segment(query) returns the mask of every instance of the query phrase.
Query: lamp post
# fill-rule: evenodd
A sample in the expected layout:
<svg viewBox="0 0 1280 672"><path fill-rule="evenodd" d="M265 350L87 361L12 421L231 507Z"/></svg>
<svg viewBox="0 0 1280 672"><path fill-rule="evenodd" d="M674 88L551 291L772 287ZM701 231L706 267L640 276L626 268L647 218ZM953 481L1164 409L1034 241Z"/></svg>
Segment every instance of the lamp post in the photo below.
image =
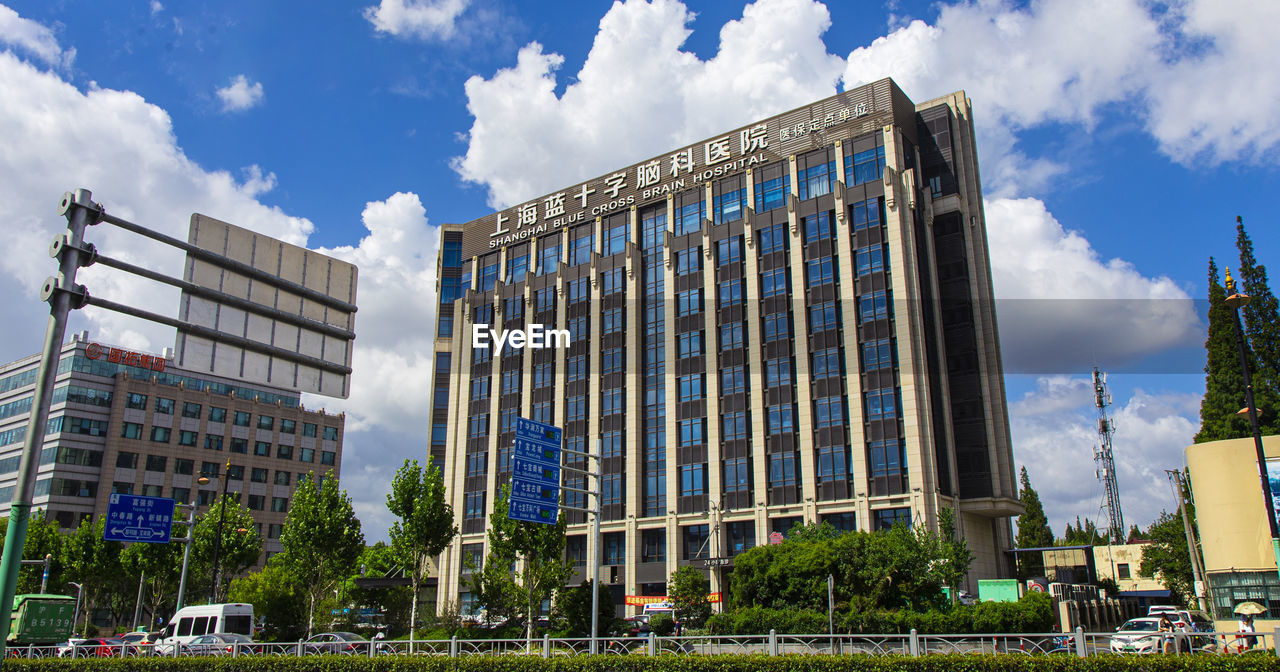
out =
<svg viewBox="0 0 1280 672"><path fill-rule="evenodd" d="M73 582L68 582L68 585L75 586L77 589L77 594L76 605L73 620L73 633L74 631L75 621L78 619L82 593L83 588L82 584Z"/></svg>
<svg viewBox="0 0 1280 672"><path fill-rule="evenodd" d="M220 477L222 481L222 491L219 499L220 505L217 526L212 551L212 576L209 603L212 604L216 602L216 592L219 581L219 558L223 527L225 518L226 498L229 481L229 472L231 465L229 457L226 464L227 472ZM207 477L202 477L198 481L202 486L210 481Z"/></svg>
<svg viewBox="0 0 1280 672"><path fill-rule="evenodd" d="M1264 497L1264 505L1278 571L1280 571L1280 534L1274 512L1274 501L1269 482L1263 445L1248 365L1246 346L1239 313L1240 309L1249 303L1250 296L1236 291L1236 284L1227 268L1226 273L1226 304L1232 309L1233 318L1244 383L1246 408L1241 411L1247 413L1254 442L1262 492Z"/></svg>

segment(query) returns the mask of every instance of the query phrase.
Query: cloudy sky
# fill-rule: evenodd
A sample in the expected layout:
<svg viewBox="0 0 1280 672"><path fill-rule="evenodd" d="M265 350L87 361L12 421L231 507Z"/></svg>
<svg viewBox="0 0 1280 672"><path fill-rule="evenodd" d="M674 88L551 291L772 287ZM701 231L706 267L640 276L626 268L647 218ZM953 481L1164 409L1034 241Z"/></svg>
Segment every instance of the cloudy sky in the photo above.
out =
<svg viewBox="0 0 1280 672"><path fill-rule="evenodd" d="M1119 484L1126 521L1144 526L1173 502L1163 470L1184 466L1183 449L1197 429L1203 361L1205 273L1210 254L1234 265L1234 218L1243 215L1264 262L1280 263L1276 171L1280 136L1280 45L1270 33L1280 22L1280 4L1263 0L1087 0L821 3L810 0L761 0L748 4L672 0L558 3L505 0L383 0L379 3L215 2L10 1L0 7L0 223L9 243L0 263L5 360L37 351L45 323L37 289L55 267L45 252L51 235L64 226L55 209L63 191L85 187L114 214L182 237L191 212L200 212L353 261L361 270L353 392L349 400L306 399L307 406L346 411L348 419L342 478L372 539L382 538L390 521L383 503L389 477L404 458L424 456L438 223L462 221L859 84L890 76L917 102L963 88L974 102L1017 462L1027 467L1058 533L1077 516L1097 518L1102 495L1091 460L1097 433L1088 372L1096 364L1111 372ZM102 340L154 352L172 343L172 332L89 309L74 324ZM94 267L80 276L95 295L168 309L176 295ZM104 252L175 272L181 260L99 226L88 235Z"/></svg>

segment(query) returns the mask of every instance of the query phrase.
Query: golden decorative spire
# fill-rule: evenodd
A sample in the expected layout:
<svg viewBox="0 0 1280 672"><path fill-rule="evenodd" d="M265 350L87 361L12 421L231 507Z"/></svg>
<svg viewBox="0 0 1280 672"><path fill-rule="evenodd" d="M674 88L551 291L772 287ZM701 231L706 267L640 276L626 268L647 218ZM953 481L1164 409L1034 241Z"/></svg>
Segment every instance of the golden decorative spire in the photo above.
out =
<svg viewBox="0 0 1280 672"><path fill-rule="evenodd" d="M1232 278L1229 267L1225 267L1225 274L1226 278L1225 285L1225 293L1229 296L1235 293L1235 280Z"/></svg>

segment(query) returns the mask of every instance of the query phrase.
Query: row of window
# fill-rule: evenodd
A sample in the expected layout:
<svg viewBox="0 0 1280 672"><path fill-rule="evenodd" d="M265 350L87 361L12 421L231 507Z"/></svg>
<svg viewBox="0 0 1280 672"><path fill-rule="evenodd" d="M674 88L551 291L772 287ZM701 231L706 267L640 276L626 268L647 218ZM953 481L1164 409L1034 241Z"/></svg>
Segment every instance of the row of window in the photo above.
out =
<svg viewBox="0 0 1280 672"><path fill-rule="evenodd" d="M129 393L126 398L125 406L130 409L143 410L147 409L148 395L137 393ZM155 413L172 415L175 411L175 399L155 397ZM194 402L183 402L181 417L196 419L202 417L202 405ZM227 409L222 407L209 406L208 421L212 423L225 423L228 415ZM252 415L246 411L233 411L232 416L232 425L250 428ZM274 431L276 417L265 415L257 415L256 429ZM280 434L295 434L297 430L297 422L292 419L281 419L279 428ZM301 434L305 437L317 437L318 424L303 422ZM333 426L324 426L323 431L323 440L338 440L338 428Z"/></svg>
<svg viewBox="0 0 1280 672"><path fill-rule="evenodd" d="M171 428L153 426L148 437L151 442L168 444L172 441L174 433ZM139 423L123 422L121 437L127 439L142 440L144 436L144 426ZM198 432L187 430L177 430L177 445L185 447L196 447L200 444ZM225 437L221 435L208 434L204 435L203 449L218 451L223 450ZM249 439L232 437L228 444L230 453L249 454ZM285 460L294 460L294 446L280 444L275 446L275 457ZM254 441L253 455L267 457L272 455L272 443L263 441ZM317 451L312 448L298 448L298 459L303 462L315 463ZM332 451L319 451L320 463L326 465L334 465L336 461L336 453Z"/></svg>

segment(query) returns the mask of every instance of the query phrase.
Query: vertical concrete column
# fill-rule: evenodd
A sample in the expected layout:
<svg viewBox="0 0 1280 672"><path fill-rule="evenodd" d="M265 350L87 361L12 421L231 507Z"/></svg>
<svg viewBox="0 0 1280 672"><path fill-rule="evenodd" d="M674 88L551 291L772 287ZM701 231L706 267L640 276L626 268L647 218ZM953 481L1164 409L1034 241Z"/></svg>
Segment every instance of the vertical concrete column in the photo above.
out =
<svg viewBox="0 0 1280 672"><path fill-rule="evenodd" d="M768 533L768 460L764 430L766 417L763 400L763 379L759 357L762 329L759 296L758 243L755 230L754 189L753 169L748 169L744 179L747 195L747 214L744 245L744 276L748 279L747 316L744 340L748 347L747 368L749 382L747 391L751 418L750 429L751 435L752 485L751 496L755 515L757 544L766 544ZM718 330L709 336L708 343L714 344L714 351L719 351Z"/></svg>
<svg viewBox="0 0 1280 672"><path fill-rule="evenodd" d="M817 519L813 504L816 497L816 473L813 446L812 397L807 354L810 348L807 338L809 330L800 327L808 323L803 301L804 291L807 286L806 265L803 254L804 239L795 205L798 201L798 177L796 157L792 154L789 158L790 184L790 200L787 207L790 236L789 254L791 270L795 361L793 372L796 392L795 407L795 427L799 457L796 467L800 490L800 502L803 506L806 522L812 522Z"/></svg>

